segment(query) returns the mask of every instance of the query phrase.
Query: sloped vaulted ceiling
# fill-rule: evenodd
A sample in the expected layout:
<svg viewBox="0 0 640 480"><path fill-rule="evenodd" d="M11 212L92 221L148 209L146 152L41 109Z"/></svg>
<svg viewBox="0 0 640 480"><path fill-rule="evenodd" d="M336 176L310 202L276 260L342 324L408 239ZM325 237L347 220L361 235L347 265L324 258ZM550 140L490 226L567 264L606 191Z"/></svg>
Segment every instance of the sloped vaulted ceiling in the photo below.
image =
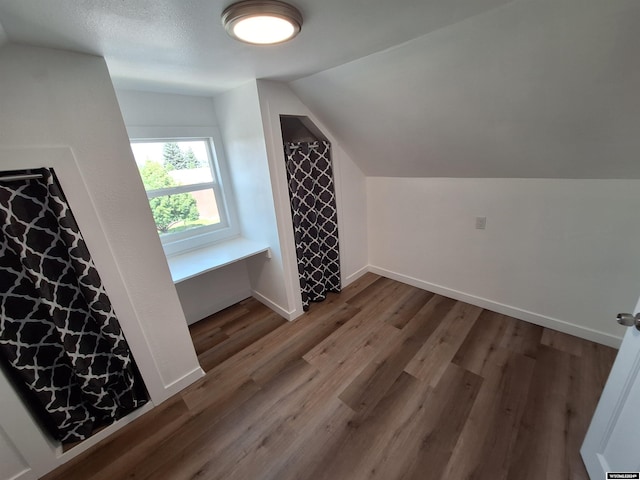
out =
<svg viewBox="0 0 640 480"><path fill-rule="evenodd" d="M241 44L226 36L218 15L233 0L58 0L51 2L0 0L0 17L7 41L104 55L117 88L206 95L215 95L259 77L289 82L300 97L332 131L368 176L528 177L561 178L640 178L640 56L640 0L369 0L291 0L306 15L303 31L295 41L269 49ZM5 37L0 26L0 46Z"/></svg>
<svg viewBox="0 0 640 480"><path fill-rule="evenodd" d="M293 82L292 89L334 132L367 176L578 178L640 178L640 2L636 0L520 0L438 30L401 45Z"/></svg>

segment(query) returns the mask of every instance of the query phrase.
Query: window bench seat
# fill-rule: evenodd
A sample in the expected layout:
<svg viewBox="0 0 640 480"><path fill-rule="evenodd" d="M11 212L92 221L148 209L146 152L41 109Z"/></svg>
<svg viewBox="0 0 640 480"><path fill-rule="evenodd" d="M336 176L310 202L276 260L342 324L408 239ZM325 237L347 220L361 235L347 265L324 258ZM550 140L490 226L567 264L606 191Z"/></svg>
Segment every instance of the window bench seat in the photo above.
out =
<svg viewBox="0 0 640 480"><path fill-rule="evenodd" d="M266 253L268 259L271 257L268 245L256 242L240 237L183 253L167 257L168 262L174 284L181 282L199 275L225 266L261 253Z"/></svg>

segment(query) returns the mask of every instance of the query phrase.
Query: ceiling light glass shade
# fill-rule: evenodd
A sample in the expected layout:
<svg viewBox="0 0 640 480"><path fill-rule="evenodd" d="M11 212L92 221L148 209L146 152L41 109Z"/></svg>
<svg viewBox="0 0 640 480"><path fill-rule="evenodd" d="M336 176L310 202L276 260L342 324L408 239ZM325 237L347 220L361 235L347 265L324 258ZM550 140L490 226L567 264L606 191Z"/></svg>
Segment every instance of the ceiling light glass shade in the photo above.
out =
<svg viewBox="0 0 640 480"><path fill-rule="evenodd" d="M222 22L228 34L232 37L247 43L262 45L268 45L281 43L294 37L300 32L302 25L302 16L296 8L283 2L272 0L246 0L231 5L222 13Z"/></svg>

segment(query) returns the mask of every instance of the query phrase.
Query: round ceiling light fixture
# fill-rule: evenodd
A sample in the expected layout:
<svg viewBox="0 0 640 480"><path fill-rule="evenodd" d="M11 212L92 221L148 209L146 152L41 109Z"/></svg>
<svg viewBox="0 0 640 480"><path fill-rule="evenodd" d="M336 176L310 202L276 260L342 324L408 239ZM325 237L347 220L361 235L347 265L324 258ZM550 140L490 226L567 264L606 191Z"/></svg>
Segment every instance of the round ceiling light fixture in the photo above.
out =
<svg viewBox="0 0 640 480"><path fill-rule="evenodd" d="M303 21L301 13L294 7L286 3L275 0L245 0L231 5L225 9L222 15L222 22L228 34L236 39L247 43L259 45L269 45L278 44L290 40L300 32Z"/></svg>

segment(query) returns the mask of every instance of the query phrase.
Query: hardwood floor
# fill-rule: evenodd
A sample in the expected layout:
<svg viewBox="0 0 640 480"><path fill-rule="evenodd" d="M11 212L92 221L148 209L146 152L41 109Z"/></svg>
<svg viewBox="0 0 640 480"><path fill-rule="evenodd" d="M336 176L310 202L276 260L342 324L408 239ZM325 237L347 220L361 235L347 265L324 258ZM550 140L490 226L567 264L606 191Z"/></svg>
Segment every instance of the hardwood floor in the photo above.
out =
<svg viewBox="0 0 640 480"><path fill-rule="evenodd" d="M190 329L200 361L207 376L85 453L44 478L51 480L177 479L304 480L413 479L522 479L575 480L588 478L578 451L616 353L613 349L552 331L368 273L338 295L333 294L295 322L286 322L251 298L196 324Z"/></svg>

